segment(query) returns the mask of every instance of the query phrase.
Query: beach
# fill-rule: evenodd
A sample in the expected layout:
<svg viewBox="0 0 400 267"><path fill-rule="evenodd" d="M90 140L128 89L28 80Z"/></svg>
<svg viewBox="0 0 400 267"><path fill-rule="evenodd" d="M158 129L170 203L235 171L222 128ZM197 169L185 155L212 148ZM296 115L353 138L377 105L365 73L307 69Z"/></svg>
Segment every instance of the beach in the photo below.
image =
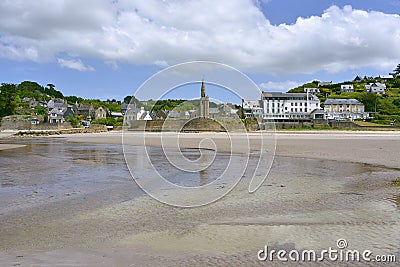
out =
<svg viewBox="0 0 400 267"><path fill-rule="evenodd" d="M399 207L400 189L390 183L400 177L400 167L398 153L400 149L400 132L368 132L336 131L282 132L275 133L233 134L229 138L249 141L249 153L255 153L265 137L269 152L275 150L275 157L267 178L255 193L249 194L248 189L251 176L247 170L236 187L221 199L208 205L194 208L180 208L161 203L144 193L133 180L125 163L122 146L143 146L143 141L157 153L161 144L160 133L149 133L144 139L142 133L123 133L119 132L63 135L55 137L13 138L2 139L1 143L13 149L0 151L0 157L8 162L26 161L30 172L21 167L9 172L11 165L0 168L2 183L9 185L1 187L0 226L0 261L8 266L205 266L281 266L282 261L266 262L257 260L257 252L266 245L278 249L325 249L336 246L336 240L345 238L351 249L371 250L376 254L394 254L400 257L400 214ZM219 151L226 153L231 149L225 133L188 133L179 135L180 146L188 148L210 145L198 143L205 138L212 139ZM176 143L176 134L165 134L162 143L166 148ZM240 157L247 153L243 142L230 152ZM320 266L322 263L289 263L289 265ZM348 264L361 266L372 265L364 262ZM334 266L338 263L326 261L322 264ZM63 161L66 166L50 168L60 165Z"/></svg>

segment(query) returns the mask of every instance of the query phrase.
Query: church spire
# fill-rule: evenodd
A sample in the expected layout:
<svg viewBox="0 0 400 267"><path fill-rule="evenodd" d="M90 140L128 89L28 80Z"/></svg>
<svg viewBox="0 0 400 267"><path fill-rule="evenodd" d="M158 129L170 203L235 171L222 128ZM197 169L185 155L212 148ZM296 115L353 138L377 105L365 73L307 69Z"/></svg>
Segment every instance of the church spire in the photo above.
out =
<svg viewBox="0 0 400 267"><path fill-rule="evenodd" d="M206 95L205 87L204 80L203 78L202 82L201 91L201 97L205 97Z"/></svg>

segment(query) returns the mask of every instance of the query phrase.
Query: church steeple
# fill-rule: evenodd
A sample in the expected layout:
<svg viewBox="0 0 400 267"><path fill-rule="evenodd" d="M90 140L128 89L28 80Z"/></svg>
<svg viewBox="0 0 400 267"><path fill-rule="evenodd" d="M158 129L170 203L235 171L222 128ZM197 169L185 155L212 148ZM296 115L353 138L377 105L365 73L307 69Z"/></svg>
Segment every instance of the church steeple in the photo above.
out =
<svg viewBox="0 0 400 267"><path fill-rule="evenodd" d="M200 103L200 107L199 114L200 118L209 118L209 98L210 97L206 96L206 91L205 87L204 78L202 81L201 92Z"/></svg>
<svg viewBox="0 0 400 267"><path fill-rule="evenodd" d="M205 97L206 95L205 87L204 80L203 78L202 82L201 91L201 97Z"/></svg>

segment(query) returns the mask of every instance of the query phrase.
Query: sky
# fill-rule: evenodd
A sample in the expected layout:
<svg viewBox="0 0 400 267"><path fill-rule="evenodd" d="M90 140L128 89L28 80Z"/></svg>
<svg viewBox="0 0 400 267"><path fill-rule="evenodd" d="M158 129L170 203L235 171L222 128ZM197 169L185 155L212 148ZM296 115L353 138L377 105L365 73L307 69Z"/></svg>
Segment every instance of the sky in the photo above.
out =
<svg viewBox="0 0 400 267"><path fill-rule="evenodd" d="M356 75L378 76L390 73L400 61L400 0L218 0L169 0L87 0L83 1L73 0L56 1L52 0L1 0L0 5L0 83L18 83L28 80L44 85L51 83L64 94L96 99L122 99L127 95L132 95L152 76L177 64L194 61L210 61L225 64L241 72L265 91L284 91L313 80L341 82L354 79ZM148 88L143 98L154 98L152 88ZM243 98L254 97L244 91ZM207 76L203 73L198 82L203 78L207 81Z"/></svg>

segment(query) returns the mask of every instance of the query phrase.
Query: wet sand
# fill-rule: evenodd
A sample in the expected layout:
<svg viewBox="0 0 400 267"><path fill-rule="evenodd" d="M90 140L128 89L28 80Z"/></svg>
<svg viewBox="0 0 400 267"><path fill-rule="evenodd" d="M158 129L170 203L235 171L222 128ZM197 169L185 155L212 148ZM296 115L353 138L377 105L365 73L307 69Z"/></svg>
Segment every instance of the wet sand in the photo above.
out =
<svg viewBox="0 0 400 267"><path fill-rule="evenodd" d="M24 147L26 145L22 145L8 144L0 144L0 151L3 150L13 149L18 148Z"/></svg>
<svg viewBox="0 0 400 267"><path fill-rule="evenodd" d="M375 253L398 254L400 247L400 216L398 204L400 192L399 188L390 186L390 181L400 177L399 162L400 132L347 132L294 133L281 132L276 135L276 157L269 176L258 191L252 195L247 192L249 178L245 176L236 188L220 201L203 207L189 209L173 207L158 202L146 195L131 195L137 188L125 168L117 184L93 183L90 193L80 194L43 201L40 205L29 204L20 209L10 211L0 210L0 261L8 266L16 265L25 266L213 266L280 266L279 262L257 262L256 252L267 244L276 248L317 249L334 247L337 238L345 238L352 249L370 249ZM121 151L121 133L65 135L59 139L69 143L111 144ZM210 135L205 134L186 134L182 137L184 146L196 146L199 139ZM251 150L257 150L261 137L256 134L250 134ZM216 134L214 139L222 149L228 149L224 135ZM151 138L146 138L146 145L159 146L158 134L150 134ZM138 136L129 139L130 144L140 144L143 140ZM174 140L174 135L164 140L166 145ZM122 156L116 155L114 161L123 160ZM89 164L81 159L74 164ZM324 261L324 265L338 265ZM241 134L233 138L242 138Z"/></svg>

